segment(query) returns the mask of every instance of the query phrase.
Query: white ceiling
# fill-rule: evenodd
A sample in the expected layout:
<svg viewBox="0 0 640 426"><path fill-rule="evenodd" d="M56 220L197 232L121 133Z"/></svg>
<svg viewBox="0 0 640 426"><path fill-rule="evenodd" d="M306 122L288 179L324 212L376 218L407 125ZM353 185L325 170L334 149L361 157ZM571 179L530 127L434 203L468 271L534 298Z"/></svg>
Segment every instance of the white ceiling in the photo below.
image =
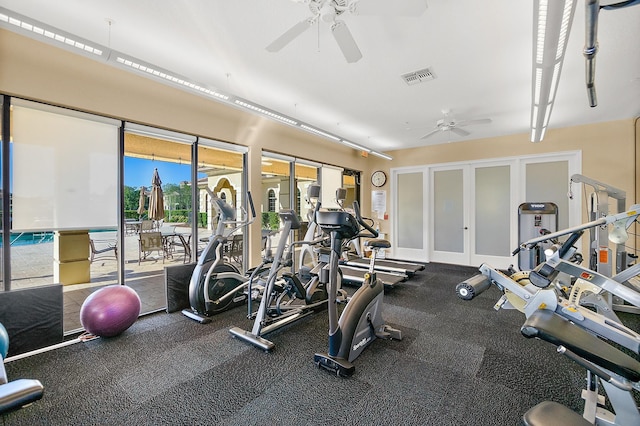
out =
<svg viewBox="0 0 640 426"><path fill-rule="evenodd" d="M266 52L265 47L292 26L311 15L307 5L300 1L276 0L0 0L0 6L184 76L203 85L231 93L370 148L381 151L521 133L525 144L529 139L533 39L533 0L427 0L427 9L417 17L392 17L394 4L426 0L360 0L384 4L390 8L385 16L342 14L364 57L356 63L347 63L325 23L314 26L277 53ZM600 12L598 33L599 49L596 59L596 84L598 107L589 108L584 78L585 4L578 1L556 100L550 122L550 129L640 116L640 6ZM430 131L448 108L457 120L491 118L493 123L464 127L472 134L465 137L443 131L423 141L419 138ZM400 75L430 66L437 79L408 87Z"/></svg>

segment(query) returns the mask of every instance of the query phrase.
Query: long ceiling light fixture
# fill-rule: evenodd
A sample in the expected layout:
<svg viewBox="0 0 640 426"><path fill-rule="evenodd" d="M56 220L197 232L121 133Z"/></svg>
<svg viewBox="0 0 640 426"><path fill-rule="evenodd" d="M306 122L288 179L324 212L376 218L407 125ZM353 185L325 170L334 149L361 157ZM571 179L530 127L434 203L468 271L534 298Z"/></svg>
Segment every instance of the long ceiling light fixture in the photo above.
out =
<svg viewBox="0 0 640 426"><path fill-rule="evenodd" d="M392 160L393 158L390 156L386 154L375 151L371 151L371 155L372 154L381 158L388 160Z"/></svg>
<svg viewBox="0 0 640 426"><path fill-rule="evenodd" d="M532 103L531 114L531 142L540 142L544 137L549 121L557 90L568 39L576 5L574 0L534 0L534 29Z"/></svg>
<svg viewBox="0 0 640 426"><path fill-rule="evenodd" d="M364 151L368 153L372 150L368 148L358 144L348 141L343 139L341 142L345 145L357 150Z"/></svg>
<svg viewBox="0 0 640 426"><path fill-rule="evenodd" d="M32 37L44 37L49 41L63 46L67 48L71 48L79 52L87 53L95 57L103 57L104 53L103 49L91 43L76 36L73 36L39 23L32 23L30 19L2 8L0 8L0 27L4 27L15 32L22 33Z"/></svg>
<svg viewBox="0 0 640 426"><path fill-rule="evenodd" d="M119 65L133 69L166 82L172 83L181 87L189 89L197 93L209 96L218 99L225 100L229 100L229 96L212 89L207 88L202 85L190 81L183 77L177 76L169 72L149 64L145 64L138 60L133 59L129 59L118 53L115 58L115 62Z"/></svg>
<svg viewBox="0 0 640 426"><path fill-rule="evenodd" d="M288 125L301 129L351 147L356 150L368 152L391 161L390 156L369 149L331 134L259 105L238 97L192 81L185 77L116 51L54 28L46 24L16 13L0 6L0 27L37 40L46 42L53 45L95 60L100 60L109 64L179 88L209 98L254 112Z"/></svg>

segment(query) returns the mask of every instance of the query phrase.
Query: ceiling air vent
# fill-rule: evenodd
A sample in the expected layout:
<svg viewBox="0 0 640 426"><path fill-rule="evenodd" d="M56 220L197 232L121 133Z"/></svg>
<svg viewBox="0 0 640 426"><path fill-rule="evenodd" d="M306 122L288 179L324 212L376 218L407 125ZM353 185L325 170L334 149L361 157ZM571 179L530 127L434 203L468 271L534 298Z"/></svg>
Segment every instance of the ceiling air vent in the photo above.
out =
<svg viewBox="0 0 640 426"><path fill-rule="evenodd" d="M420 70L409 73L404 74L401 76L407 85L414 85L423 82L432 80L437 77L433 72L431 68L427 68Z"/></svg>

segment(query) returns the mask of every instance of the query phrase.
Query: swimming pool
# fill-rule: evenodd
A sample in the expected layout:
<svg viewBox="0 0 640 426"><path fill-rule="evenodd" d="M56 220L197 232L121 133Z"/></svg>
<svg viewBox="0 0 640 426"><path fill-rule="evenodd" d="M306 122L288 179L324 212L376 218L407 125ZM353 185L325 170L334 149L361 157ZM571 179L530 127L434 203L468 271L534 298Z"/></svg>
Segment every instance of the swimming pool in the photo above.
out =
<svg viewBox="0 0 640 426"><path fill-rule="evenodd" d="M11 241L10 246L30 245L35 244L48 243L53 242L54 238L54 232L23 232L21 233L12 233L10 241ZM0 235L0 246L4 245L2 235Z"/></svg>

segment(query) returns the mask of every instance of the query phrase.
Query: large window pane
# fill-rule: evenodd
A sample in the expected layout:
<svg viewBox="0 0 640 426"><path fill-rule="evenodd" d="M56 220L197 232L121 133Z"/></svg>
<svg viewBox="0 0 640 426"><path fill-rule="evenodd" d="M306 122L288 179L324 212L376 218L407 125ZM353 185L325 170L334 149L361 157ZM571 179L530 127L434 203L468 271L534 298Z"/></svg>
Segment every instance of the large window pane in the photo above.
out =
<svg viewBox="0 0 640 426"><path fill-rule="evenodd" d="M205 247L209 237L216 228L218 221L217 213L211 205L208 193L205 188L206 186L219 197L226 200L229 205L235 206L237 218L240 218L243 213L242 207L244 186L243 159L243 153L212 146L207 146L200 143L198 150L198 180L199 196L196 206L198 221L198 243L200 250ZM229 253L228 260L241 269L246 263L242 244L234 244L233 253ZM242 236L242 229L237 233Z"/></svg>
<svg viewBox="0 0 640 426"><path fill-rule="evenodd" d="M275 248L279 241L281 236L273 233L280 229L281 225L278 213L281 209L288 209L292 208L292 199L290 177L291 161L275 154L263 153L262 160L262 203L261 207L262 223L262 228L265 235L264 245L270 245ZM272 235L268 234L270 230Z"/></svg>
<svg viewBox="0 0 640 426"><path fill-rule="evenodd" d="M166 304L164 293L164 267L173 264L181 264L192 260L190 247L192 235L191 223L194 219L191 192L191 144L188 139L183 142L163 138L160 132L156 137L134 132L125 132L124 187L125 247L123 251L125 266L125 284L135 289L142 300L142 314L165 308Z"/></svg>
<svg viewBox="0 0 640 426"><path fill-rule="evenodd" d="M76 112L18 100L12 111L11 179L10 183L12 206L12 230L9 241L3 241L3 246L11 246L11 289L21 289L59 283L63 285L64 316L63 330L69 332L80 328L79 312L82 304L94 286L117 281L118 266L115 247L118 209L117 195L118 157L118 122ZM101 253L100 259L93 257L94 252L103 248L95 239L97 235L104 237L109 248Z"/></svg>

